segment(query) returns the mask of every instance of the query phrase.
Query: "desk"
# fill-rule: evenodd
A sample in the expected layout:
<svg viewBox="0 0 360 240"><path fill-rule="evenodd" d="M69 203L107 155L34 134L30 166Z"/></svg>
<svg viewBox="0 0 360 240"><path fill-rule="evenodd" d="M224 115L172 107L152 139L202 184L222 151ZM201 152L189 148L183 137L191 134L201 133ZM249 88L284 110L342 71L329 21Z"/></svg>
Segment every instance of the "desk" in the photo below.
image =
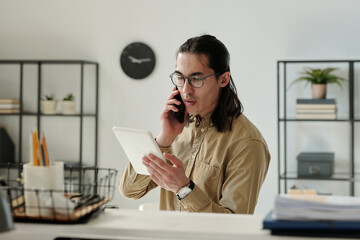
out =
<svg viewBox="0 0 360 240"><path fill-rule="evenodd" d="M310 240L319 238L309 238L289 237L271 236L269 231L262 229L262 223L263 217L254 215L193 213L181 212L159 211L140 212L136 210L122 209L106 209L105 211L85 224L66 225L56 224L15 223L15 230L4 233L0 233L0 240L37 239L53 239L57 237L67 237L95 239L104 239L108 240L112 239L153 240L171 239L180 240L190 239L225 240L229 239L264 240L283 240L291 239L300 240L305 239Z"/></svg>

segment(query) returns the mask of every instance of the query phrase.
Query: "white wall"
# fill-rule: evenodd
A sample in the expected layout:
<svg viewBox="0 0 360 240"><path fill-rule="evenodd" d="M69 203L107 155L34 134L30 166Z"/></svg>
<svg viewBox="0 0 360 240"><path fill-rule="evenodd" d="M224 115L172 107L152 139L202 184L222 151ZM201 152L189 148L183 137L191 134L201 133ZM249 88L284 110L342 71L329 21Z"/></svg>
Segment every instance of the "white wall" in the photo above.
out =
<svg viewBox="0 0 360 240"><path fill-rule="evenodd" d="M268 143L272 156L272 160L266 181L261 192L256 212L263 215L271 208L273 196L277 193L277 162L276 61L283 59L359 59L360 25L360 2L355 0L295 0L291 1L281 0L185 0L181 1L167 0L80 0L76 1L68 0L61 1L53 0L0 0L0 59L84 59L98 61L100 65L99 160L101 166L117 168L121 172L127 162L111 130L113 125L150 129L155 136L159 131L159 114L172 86L168 76L174 69L176 50L187 38L205 33L216 35L228 48L231 54L231 64L232 74L247 116L258 126ZM131 41L142 41L147 43L155 50L157 60L155 71L146 80L134 81L125 76L119 65L120 51ZM156 201L158 194L158 190L143 199L138 201L125 200L117 191L114 203L126 207L137 207L141 202Z"/></svg>

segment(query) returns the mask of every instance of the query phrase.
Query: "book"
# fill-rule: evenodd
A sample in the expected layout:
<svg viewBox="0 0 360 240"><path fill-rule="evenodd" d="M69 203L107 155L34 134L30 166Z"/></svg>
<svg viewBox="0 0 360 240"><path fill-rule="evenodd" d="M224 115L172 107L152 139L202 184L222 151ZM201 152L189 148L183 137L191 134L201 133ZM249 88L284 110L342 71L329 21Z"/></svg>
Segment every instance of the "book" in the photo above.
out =
<svg viewBox="0 0 360 240"><path fill-rule="evenodd" d="M296 104L296 108L297 110L300 109L332 109L336 110L337 108L335 104Z"/></svg>
<svg viewBox="0 0 360 240"><path fill-rule="evenodd" d="M332 104L336 104L336 99L297 99L296 102L298 104L319 104L323 105Z"/></svg>
<svg viewBox="0 0 360 240"><path fill-rule="evenodd" d="M0 114L3 113L4 114L19 113L20 113L20 109L0 109Z"/></svg>
<svg viewBox="0 0 360 240"><path fill-rule="evenodd" d="M299 119L335 119L337 118L337 114L335 113L308 113L310 114L304 113L297 113L296 116Z"/></svg>
<svg viewBox="0 0 360 240"><path fill-rule="evenodd" d="M20 104L18 103L0 103L0 109L18 109L20 108Z"/></svg>
<svg viewBox="0 0 360 240"><path fill-rule="evenodd" d="M337 113L336 108L332 109L331 108L327 109L310 109L312 108L308 109L300 108L301 109L296 109L296 112L299 113Z"/></svg>
<svg viewBox="0 0 360 240"><path fill-rule="evenodd" d="M1 99L0 97L0 104L19 104L20 102L20 100L18 99Z"/></svg>

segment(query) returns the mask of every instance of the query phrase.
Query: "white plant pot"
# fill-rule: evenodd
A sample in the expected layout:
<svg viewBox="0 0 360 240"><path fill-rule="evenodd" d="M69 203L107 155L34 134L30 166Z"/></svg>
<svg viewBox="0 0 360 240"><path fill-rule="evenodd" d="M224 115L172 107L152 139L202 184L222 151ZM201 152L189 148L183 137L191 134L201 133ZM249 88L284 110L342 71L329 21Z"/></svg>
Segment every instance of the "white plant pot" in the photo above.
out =
<svg viewBox="0 0 360 240"><path fill-rule="evenodd" d="M75 108L76 106L75 101L62 101L62 114L67 115L71 115L75 114Z"/></svg>
<svg viewBox="0 0 360 240"><path fill-rule="evenodd" d="M56 110L57 102L56 100L41 100L41 112L44 114L56 114Z"/></svg>

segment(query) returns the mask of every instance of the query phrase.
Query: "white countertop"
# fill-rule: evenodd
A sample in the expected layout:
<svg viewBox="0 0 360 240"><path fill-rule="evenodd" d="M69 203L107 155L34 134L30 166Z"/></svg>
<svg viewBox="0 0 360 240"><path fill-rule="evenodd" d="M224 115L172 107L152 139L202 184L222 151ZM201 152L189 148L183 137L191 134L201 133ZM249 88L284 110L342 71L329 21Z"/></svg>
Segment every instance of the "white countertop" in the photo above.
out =
<svg viewBox="0 0 360 240"><path fill-rule="evenodd" d="M85 224L64 225L60 224L15 223L15 229L5 233L0 233L0 240L25 239L54 239L57 237L65 237L95 239L136 239L140 240L171 239L206 239L210 240L243 239L250 240L283 239L312 239L310 238L288 237L272 236L268 230L262 230L262 223L263 217L255 215L227 214L194 213L162 211L157 211L141 212L137 210L119 209L106 209L105 211Z"/></svg>

